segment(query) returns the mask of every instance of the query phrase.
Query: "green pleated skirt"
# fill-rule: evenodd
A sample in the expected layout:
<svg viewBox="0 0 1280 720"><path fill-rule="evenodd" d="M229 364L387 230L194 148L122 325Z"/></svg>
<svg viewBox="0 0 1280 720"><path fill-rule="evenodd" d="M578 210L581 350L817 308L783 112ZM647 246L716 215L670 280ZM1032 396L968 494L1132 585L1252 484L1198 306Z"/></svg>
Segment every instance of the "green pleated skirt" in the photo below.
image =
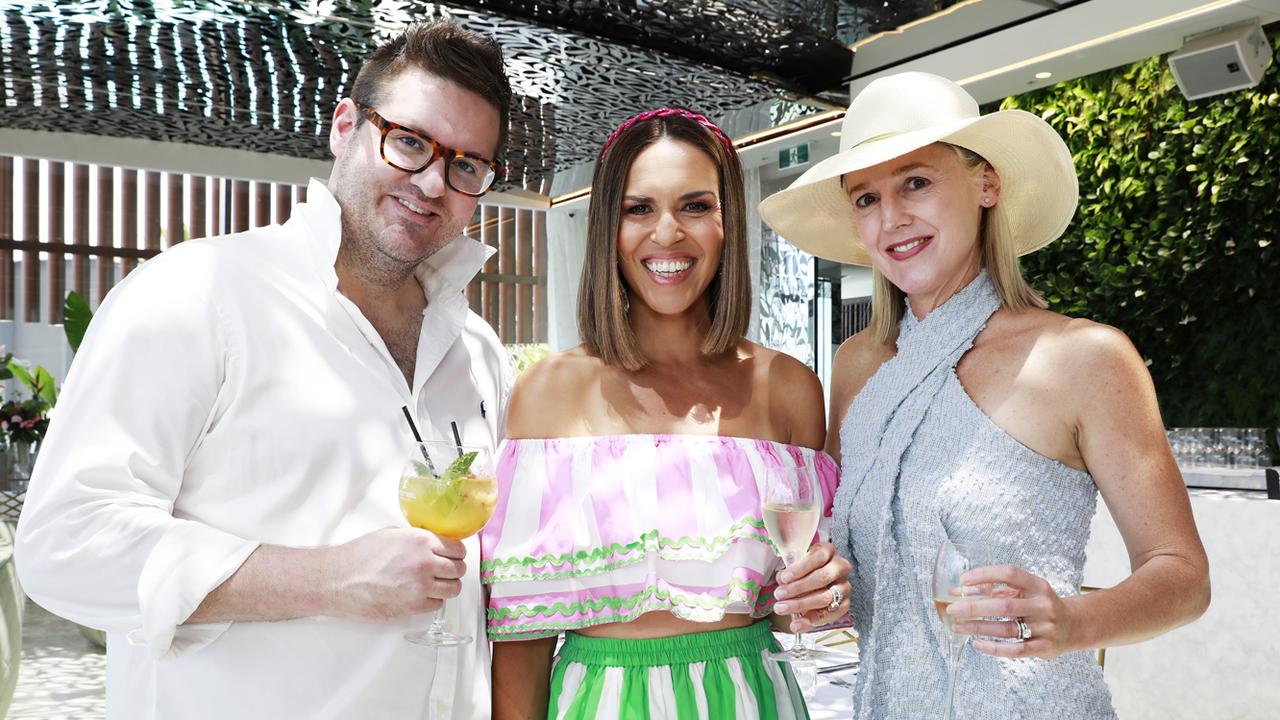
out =
<svg viewBox="0 0 1280 720"><path fill-rule="evenodd" d="M748 627L649 640L624 640L591 638L568 632L552 671L548 717L561 720L807 720L808 715L801 692L787 665L765 657L779 647L765 620Z"/></svg>

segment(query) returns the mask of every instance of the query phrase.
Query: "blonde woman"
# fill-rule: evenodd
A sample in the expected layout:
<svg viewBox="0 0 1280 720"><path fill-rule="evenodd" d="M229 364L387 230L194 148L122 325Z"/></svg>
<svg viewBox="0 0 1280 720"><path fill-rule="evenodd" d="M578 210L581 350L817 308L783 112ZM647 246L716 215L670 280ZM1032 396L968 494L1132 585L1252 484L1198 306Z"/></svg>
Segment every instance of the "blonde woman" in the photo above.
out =
<svg viewBox="0 0 1280 720"><path fill-rule="evenodd" d="M854 99L844 121L839 154L815 166L786 190L761 203L762 217L790 242L823 257L873 268L873 324L840 347L834 364L829 452L842 463L831 533L838 550L852 560L853 609L863 662L854 693L856 719L933 717L946 688L946 631L935 613L931 569L941 541L962 538L988 545L1002 564L973 570L963 580L976 588L1002 582L994 598L953 603L957 632L977 636L963 660L956 692L955 718L1114 718L1109 692L1089 649L1141 641L1199 617L1209 602L1207 561L1190 512L1188 497L1165 438L1152 384L1142 359L1124 335L1113 328L1048 312L1040 295L1023 280L1016 258L1058 239L1075 211L1078 190L1070 153L1053 128L1029 113L1005 110L980 117L976 102L956 83L921 72L876 79ZM1116 587L1080 595L1085 545L1099 492L1116 521L1132 560L1132 574Z"/></svg>

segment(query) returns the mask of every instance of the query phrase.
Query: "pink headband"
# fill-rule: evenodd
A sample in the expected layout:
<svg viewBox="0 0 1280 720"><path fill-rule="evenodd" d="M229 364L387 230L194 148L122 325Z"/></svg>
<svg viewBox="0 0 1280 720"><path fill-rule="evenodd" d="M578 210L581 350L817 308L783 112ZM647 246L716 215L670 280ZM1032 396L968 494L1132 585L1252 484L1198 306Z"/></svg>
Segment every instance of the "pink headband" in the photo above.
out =
<svg viewBox="0 0 1280 720"><path fill-rule="evenodd" d="M676 116L692 120L707 129L721 141L731 155L735 150L732 142L717 125L705 116L680 108L665 107L642 112L625 121L608 136L601 152L602 157L619 135L634 125L654 118Z"/></svg>

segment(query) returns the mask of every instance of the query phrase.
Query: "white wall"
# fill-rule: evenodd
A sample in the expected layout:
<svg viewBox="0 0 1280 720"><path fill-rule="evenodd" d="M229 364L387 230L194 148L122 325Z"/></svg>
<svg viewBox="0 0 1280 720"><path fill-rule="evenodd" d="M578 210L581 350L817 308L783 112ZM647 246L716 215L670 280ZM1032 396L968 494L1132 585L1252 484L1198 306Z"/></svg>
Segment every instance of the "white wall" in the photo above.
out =
<svg viewBox="0 0 1280 720"><path fill-rule="evenodd" d="M39 365L45 367L55 378L60 387L71 362L73 355L66 339L62 325L53 325L17 322L9 320L0 320L0 343L7 352L13 353L16 359L27 361L32 366ZM15 385L16 381L5 381L5 398L12 398L20 386Z"/></svg>
<svg viewBox="0 0 1280 720"><path fill-rule="evenodd" d="M841 269L841 297L842 301L871 296L873 287L872 274L870 268L850 265L844 265Z"/></svg>

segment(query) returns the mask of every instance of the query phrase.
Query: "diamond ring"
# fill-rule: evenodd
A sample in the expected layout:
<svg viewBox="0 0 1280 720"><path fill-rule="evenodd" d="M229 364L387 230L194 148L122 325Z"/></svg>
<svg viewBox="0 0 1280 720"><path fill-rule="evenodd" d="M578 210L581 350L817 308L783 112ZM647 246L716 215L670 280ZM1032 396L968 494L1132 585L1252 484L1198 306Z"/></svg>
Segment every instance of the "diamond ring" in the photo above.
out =
<svg viewBox="0 0 1280 720"><path fill-rule="evenodd" d="M843 595L836 585L828 588L832 597L831 601L827 607L827 611L832 612L837 610L843 600Z"/></svg>

